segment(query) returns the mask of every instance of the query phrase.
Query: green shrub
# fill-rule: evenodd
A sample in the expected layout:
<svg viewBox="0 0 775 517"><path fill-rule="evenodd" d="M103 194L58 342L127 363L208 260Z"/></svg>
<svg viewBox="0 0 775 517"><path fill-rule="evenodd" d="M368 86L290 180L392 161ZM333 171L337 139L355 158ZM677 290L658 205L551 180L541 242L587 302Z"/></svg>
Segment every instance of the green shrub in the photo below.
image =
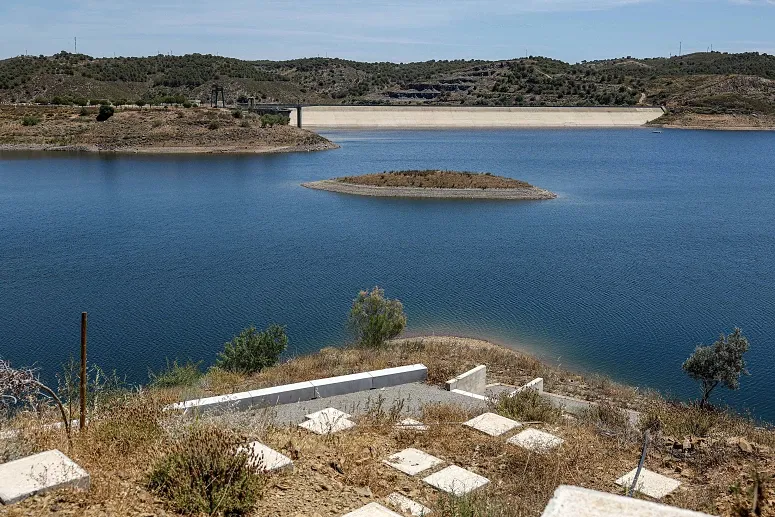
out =
<svg viewBox="0 0 775 517"><path fill-rule="evenodd" d="M90 112L89 111L86 107L82 107L79 113L79 116L84 117L84 116L88 116Z"/></svg>
<svg viewBox="0 0 775 517"><path fill-rule="evenodd" d="M104 121L108 119L113 116L115 111L113 107L108 105L104 104L100 106L97 118L98 121Z"/></svg>
<svg viewBox="0 0 775 517"><path fill-rule="evenodd" d="M248 373L258 372L267 367L275 365L283 351L287 348L288 340L284 327L274 324L260 333L252 326L243 330L229 342L225 343L223 352L218 355L216 366L225 370L233 372Z"/></svg>
<svg viewBox="0 0 775 517"><path fill-rule="evenodd" d="M261 127L272 127L277 124L278 125L289 125L290 118L279 114L265 114L260 116Z"/></svg>
<svg viewBox="0 0 775 517"><path fill-rule="evenodd" d="M142 100L138 100L134 103L139 107L142 107L146 105L147 104L146 101L141 99Z"/></svg>
<svg viewBox="0 0 775 517"><path fill-rule="evenodd" d="M38 125L41 121L42 120L38 117L33 115L27 115L23 117L22 121L22 125L25 126L33 126Z"/></svg>
<svg viewBox="0 0 775 517"><path fill-rule="evenodd" d="M448 495L444 495L439 499L438 508L438 514L443 517L501 517L507 515L506 507L500 502L495 500L488 494L484 492L472 492L463 496Z"/></svg>
<svg viewBox="0 0 775 517"><path fill-rule="evenodd" d="M41 96L36 96L33 102L37 104L49 104L49 100Z"/></svg>
<svg viewBox="0 0 775 517"><path fill-rule="evenodd" d="M85 106L89 103L88 102L85 98L79 98L74 98L72 101L73 104L77 106L81 106L81 107Z"/></svg>
<svg viewBox="0 0 775 517"><path fill-rule="evenodd" d="M150 383L152 387L166 388L173 387L190 386L196 383L203 374L200 369L201 362L195 363L189 360L184 364L179 364L176 360L171 363L167 361L166 369L157 373L153 372L149 372Z"/></svg>
<svg viewBox="0 0 775 517"><path fill-rule="evenodd" d="M241 124L240 122L240 127L245 128L250 128L251 126L251 125L250 121L246 120L242 120Z"/></svg>
<svg viewBox="0 0 775 517"><path fill-rule="evenodd" d="M213 121L209 123L207 127L211 130L216 130L220 128L220 123L216 121Z"/></svg>
<svg viewBox="0 0 775 517"><path fill-rule="evenodd" d="M239 119L243 118L243 114L242 110L238 109L236 109L232 111L232 115L235 119Z"/></svg>
<svg viewBox="0 0 775 517"><path fill-rule="evenodd" d="M190 108L192 107L192 103L188 101L186 101L182 103L182 107L185 108Z"/></svg>
<svg viewBox="0 0 775 517"><path fill-rule="evenodd" d="M377 347L381 346L388 340L396 337L402 332L406 325L406 319L401 302L397 300L389 300L384 297L384 291L376 286L371 292L361 291L353 302L349 317L349 326L355 333L359 344L363 346Z"/></svg>
<svg viewBox="0 0 775 517"><path fill-rule="evenodd" d="M167 453L156 462L147 478L147 487L159 496L165 498L177 512L189 515L215 515L238 516L250 513L263 492L264 480L254 467L260 459L244 448L247 443L228 431L213 426L195 427L187 436L170 445Z"/></svg>
<svg viewBox="0 0 775 517"><path fill-rule="evenodd" d="M537 421L549 423L553 423L558 422L562 414L561 410L553 406L539 394L536 390L530 389L525 389L510 397L508 393L502 393L495 403L494 412L503 416L519 421Z"/></svg>

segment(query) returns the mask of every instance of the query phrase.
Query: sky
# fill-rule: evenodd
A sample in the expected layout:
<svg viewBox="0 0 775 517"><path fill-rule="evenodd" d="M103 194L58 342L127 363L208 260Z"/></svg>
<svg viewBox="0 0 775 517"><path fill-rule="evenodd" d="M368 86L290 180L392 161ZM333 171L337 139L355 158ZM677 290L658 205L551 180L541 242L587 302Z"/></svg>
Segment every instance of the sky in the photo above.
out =
<svg viewBox="0 0 775 517"><path fill-rule="evenodd" d="M625 56L646 57L677 55L681 41L684 53L713 49L730 52L755 51L775 54L775 0L330 0L189 0L185 2L161 0L0 0L0 59L25 54L52 54L62 50L73 51L76 36L79 52L98 57L199 53L243 58L277 60L321 56L358 60L403 62L436 59L504 59L538 54L570 62Z"/></svg>

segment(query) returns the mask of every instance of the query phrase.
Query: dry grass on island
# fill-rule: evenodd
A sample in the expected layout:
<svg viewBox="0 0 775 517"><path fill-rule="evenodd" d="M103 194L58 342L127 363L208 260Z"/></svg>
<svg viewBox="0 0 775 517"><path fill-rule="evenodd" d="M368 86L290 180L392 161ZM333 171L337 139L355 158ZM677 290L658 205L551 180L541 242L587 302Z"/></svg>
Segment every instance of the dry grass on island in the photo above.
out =
<svg viewBox="0 0 775 517"><path fill-rule="evenodd" d="M307 183L302 185L309 188L351 194L385 197L457 198L462 199L511 199L530 200L553 199L557 194L516 179L493 175L488 173L463 172L444 170L404 170L344 177Z"/></svg>
<svg viewBox="0 0 775 517"><path fill-rule="evenodd" d="M113 116L103 121L96 121L99 107L9 106L0 106L0 150L121 152L134 153L260 153L306 151L333 149L339 147L321 136L309 131L286 125L263 126L258 115L240 113L238 117L230 110L207 108L116 108Z"/></svg>

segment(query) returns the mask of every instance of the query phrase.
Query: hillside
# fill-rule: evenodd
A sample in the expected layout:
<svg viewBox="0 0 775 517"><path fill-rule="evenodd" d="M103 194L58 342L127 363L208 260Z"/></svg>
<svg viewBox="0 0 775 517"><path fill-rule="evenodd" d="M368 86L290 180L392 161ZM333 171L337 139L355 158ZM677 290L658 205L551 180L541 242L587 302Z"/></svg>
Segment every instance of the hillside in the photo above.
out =
<svg viewBox="0 0 775 517"><path fill-rule="evenodd" d="M532 57L501 61L455 60L399 64L389 63L363 63L339 59L314 58L285 61L246 61L209 55L159 56L136 58L99 58L62 52L53 56L22 56L0 61L0 102L46 102L83 104L91 100L109 100L115 103L143 103L180 102L184 99L208 101L212 84L225 86L227 104L252 97L267 103L353 104L413 104L559 106L664 105L675 113L726 114L766 117L775 116L775 56L757 53L731 54L713 52L666 58L635 59L630 57L573 64L542 57Z"/></svg>

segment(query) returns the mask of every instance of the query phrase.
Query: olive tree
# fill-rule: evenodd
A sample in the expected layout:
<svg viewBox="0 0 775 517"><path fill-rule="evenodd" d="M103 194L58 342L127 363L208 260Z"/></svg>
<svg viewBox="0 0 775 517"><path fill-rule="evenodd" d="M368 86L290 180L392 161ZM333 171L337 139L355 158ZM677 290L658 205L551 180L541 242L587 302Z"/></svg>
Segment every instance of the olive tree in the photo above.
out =
<svg viewBox="0 0 775 517"><path fill-rule="evenodd" d="M745 366L744 354L749 348L749 343L739 328L735 328L733 332L727 336L722 333L717 341L709 346L698 345L694 352L682 365L683 370L693 379L701 383L702 394L701 406L706 406L711 393L720 383L732 391L739 388L741 374L750 375Z"/></svg>
<svg viewBox="0 0 775 517"><path fill-rule="evenodd" d="M349 317L349 325L356 335L359 344L363 346L378 347L382 345L388 340L398 336L406 326L406 316L403 310L403 306L399 300L392 300L384 298L384 291L377 286L371 291L361 291L353 302Z"/></svg>
<svg viewBox="0 0 775 517"><path fill-rule="evenodd" d="M260 371L277 363L281 354L287 347L288 339L283 326L272 324L264 331L258 332L254 326L245 329L224 345L224 351L217 357L216 366L225 370L242 373L251 373Z"/></svg>

